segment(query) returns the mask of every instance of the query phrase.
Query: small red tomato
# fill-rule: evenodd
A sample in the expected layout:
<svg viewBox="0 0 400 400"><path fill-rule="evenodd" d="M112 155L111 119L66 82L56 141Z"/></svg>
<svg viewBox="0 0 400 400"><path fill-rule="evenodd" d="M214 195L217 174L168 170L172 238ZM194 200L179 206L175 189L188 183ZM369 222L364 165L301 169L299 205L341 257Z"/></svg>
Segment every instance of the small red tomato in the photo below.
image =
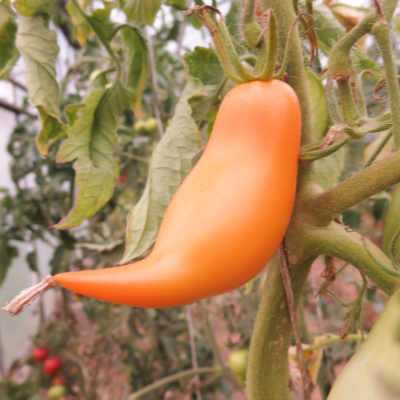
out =
<svg viewBox="0 0 400 400"><path fill-rule="evenodd" d="M52 381L52 385L54 386L59 385L66 385L67 383L67 377L63 375L59 375L59 376L54 377Z"/></svg>
<svg viewBox="0 0 400 400"><path fill-rule="evenodd" d="M47 357L49 353L49 349L46 347L35 347L32 354L33 359L40 362L44 361Z"/></svg>
<svg viewBox="0 0 400 400"><path fill-rule="evenodd" d="M54 356L46 359L43 365L43 370L46 375L50 376L54 376L61 367L61 360L58 356Z"/></svg>
<svg viewBox="0 0 400 400"><path fill-rule="evenodd" d="M127 179L127 177L122 175L118 177L118 182L121 184L125 183Z"/></svg>

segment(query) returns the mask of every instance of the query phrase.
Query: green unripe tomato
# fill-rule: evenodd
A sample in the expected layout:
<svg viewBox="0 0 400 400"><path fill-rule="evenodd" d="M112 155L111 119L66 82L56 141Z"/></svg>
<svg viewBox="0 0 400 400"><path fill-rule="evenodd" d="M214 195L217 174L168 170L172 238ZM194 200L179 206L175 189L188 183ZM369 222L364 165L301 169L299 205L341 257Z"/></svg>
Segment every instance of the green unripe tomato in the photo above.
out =
<svg viewBox="0 0 400 400"><path fill-rule="evenodd" d="M66 396L67 392L66 387L63 385L53 385L48 391L48 398L52 400L56 400Z"/></svg>
<svg viewBox="0 0 400 400"><path fill-rule="evenodd" d="M137 131L137 133L142 131L145 130L145 121L143 120L137 120L135 123L133 128L136 133Z"/></svg>
<svg viewBox="0 0 400 400"><path fill-rule="evenodd" d="M144 129L149 132L155 132L157 129L157 120L154 118L150 118L144 121Z"/></svg>
<svg viewBox="0 0 400 400"><path fill-rule="evenodd" d="M244 383L245 380L248 361L248 351L247 349L244 349L240 350L236 350L231 353L229 357L229 366L232 371L235 375L239 381L239 382Z"/></svg>

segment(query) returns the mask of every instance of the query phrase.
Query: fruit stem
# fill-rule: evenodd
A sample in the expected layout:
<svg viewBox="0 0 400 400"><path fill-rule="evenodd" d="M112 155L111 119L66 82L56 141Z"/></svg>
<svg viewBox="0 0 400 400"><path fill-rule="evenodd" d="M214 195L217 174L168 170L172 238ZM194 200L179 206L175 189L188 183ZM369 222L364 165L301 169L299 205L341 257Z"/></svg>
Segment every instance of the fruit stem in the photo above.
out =
<svg viewBox="0 0 400 400"><path fill-rule="evenodd" d="M40 282L24 290L12 299L6 306L2 307L3 310L13 315L17 315L27 306L33 302L36 298L49 289L58 285L51 275L48 275Z"/></svg>

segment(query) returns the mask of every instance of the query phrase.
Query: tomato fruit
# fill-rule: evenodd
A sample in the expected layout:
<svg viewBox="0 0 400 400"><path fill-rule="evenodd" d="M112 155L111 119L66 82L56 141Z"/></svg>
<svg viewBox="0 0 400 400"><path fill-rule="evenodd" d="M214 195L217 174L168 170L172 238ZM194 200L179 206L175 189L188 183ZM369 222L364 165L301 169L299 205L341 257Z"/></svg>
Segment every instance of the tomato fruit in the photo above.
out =
<svg viewBox="0 0 400 400"><path fill-rule="evenodd" d="M43 366L43 370L45 374L49 376L53 376L58 372L62 365L61 360L58 356L54 356L54 357L47 358L44 362Z"/></svg>
<svg viewBox="0 0 400 400"><path fill-rule="evenodd" d="M153 249L145 259L129 264L108 268L67 272L57 274L52 277L56 283L77 293L106 301L139 307L171 307L190 303L238 288L256 276L266 265L278 248L283 238L290 220L295 199L301 126L300 106L295 93L291 87L282 81L251 81L238 85L226 94L220 106L207 146L195 166L176 191L164 214Z"/></svg>
<svg viewBox="0 0 400 400"><path fill-rule="evenodd" d="M32 354L33 359L40 362L44 361L47 357L49 353L49 351L48 347L35 347Z"/></svg>
<svg viewBox="0 0 400 400"><path fill-rule="evenodd" d="M240 350L236 350L231 353L229 357L229 366L232 371L235 375L240 376L241 378L245 377L247 368L248 360L248 351L247 349L244 349Z"/></svg>
<svg viewBox="0 0 400 400"><path fill-rule="evenodd" d="M63 385L54 385L56 386L52 386L48 391L48 398L52 400L56 400L61 398L65 396L67 393L66 387Z"/></svg>
<svg viewBox="0 0 400 400"><path fill-rule="evenodd" d="M157 129L157 120L154 118L150 118L144 121L144 129L149 132L155 132Z"/></svg>
<svg viewBox="0 0 400 400"><path fill-rule="evenodd" d="M63 375L59 375L59 376L54 377L52 381L52 385L54 386L59 385L66 385L67 383L67 377Z"/></svg>

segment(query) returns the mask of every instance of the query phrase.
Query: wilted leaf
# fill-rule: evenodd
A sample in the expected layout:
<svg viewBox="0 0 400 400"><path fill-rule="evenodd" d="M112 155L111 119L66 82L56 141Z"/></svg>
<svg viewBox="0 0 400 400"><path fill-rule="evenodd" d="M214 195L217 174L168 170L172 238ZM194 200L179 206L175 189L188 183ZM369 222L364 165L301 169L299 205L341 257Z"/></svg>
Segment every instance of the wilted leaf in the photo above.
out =
<svg viewBox="0 0 400 400"><path fill-rule="evenodd" d="M15 41L17 29L17 26L14 20L14 14L11 9L0 3L0 74L3 75L3 72L6 68L8 63L18 54L15 47Z"/></svg>
<svg viewBox="0 0 400 400"><path fill-rule="evenodd" d="M361 9L350 5L342 4L332 4L331 9L336 18L340 21L347 30L351 30L355 26L361 21L365 14L365 12L360 10Z"/></svg>
<svg viewBox="0 0 400 400"><path fill-rule="evenodd" d="M92 32L90 25L86 19L82 15L73 2L69 0L66 6L66 8L71 17L71 20L74 27L74 34L79 43L83 46L88 38Z"/></svg>
<svg viewBox="0 0 400 400"><path fill-rule="evenodd" d="M142 117L141 105L142 99L142 94L145 88L148 77L148 72L149 68L148 63L148 54L146 42L137 30L126 28L122 31L123 42L127 49L126 60L123 66L124 82L128 88L132 91L133 110L138 117Z"/></svg>
<svg viewBox="0 0 400 400"><path fill-rule="evenodd" d="M71 124L67 131L68 137L61 145L57 155L57 161L64 162L75 161L73 165L76 173L75 180L78 189L73 207L69 214L53 227L59 229L66 229L80 224L83 220L92 216L111 198L119 171L118 165L113 155L114 147L117 141L116 131L119 114L129 106L130 98L129 93L118 81L110 88L106 88L104 82L99 83L100 76L83 105L70 108L67 114L70 118Z"/></svg>
<svg viewBox="0 0 400 400"><path fill-rule="evenodd" d="M49 13L54 4L54 0L14 0L13 4L19 14L25 16L32 16L37 13L42 12Z"/></svg>
<svg viewBox="0 0 400 400"><path fill-rule="evenodd" d="M161 5L161 0L125 0L124 3L123 8L128 18L133 21L150 25L154 22L155 17Z"/></svg>
<svg viewBox="0 0 400 400"><path fill-rule="evenodd" d="M183 10L187 9L187 0L165 0L165 4L173 7L179 10Z"/></svg>
<svg viewBox="0 0 400 400"><path fill-rule="evenodd" d="M64 126L61 121L59 105L59 90L56 78L56 74L55 65L59 49L57 44L56 33L49 29L44 18L38 16L34 17L19 17L16 45L23 56L25 65L25 78L30 100L33 105L39 109L40 114L42 121L42 128L37 139L38 148L42 155L47 154L48 148L53 142L65 136Z"/></svg>
<svg viewBox="0 0 400 400"><path fill-rule="evenodd" d="M127 220L126 247L121 263L125 263L141 255L154 243L162 217L173 195L180 184L192 167L192 160L202 147L203 143L197 127L191 115L191 109L188 103L188 99L200 90L200 84L190 81L185 88L177 105L173 116L163 137L153 152L147 183L142 197L129 214Z"/></svg>
<svg viewBox="0 0 400 400"><path fill-rule="evenodd" d="M400 329L400 293L398 290L388 302L383 312L378 319L365 341L357 352L350 360L336 380L328 397L328 400L342 400L346 399L361 400L396 400L400 398L399 372L400 346L399 327Z"/></svg>

